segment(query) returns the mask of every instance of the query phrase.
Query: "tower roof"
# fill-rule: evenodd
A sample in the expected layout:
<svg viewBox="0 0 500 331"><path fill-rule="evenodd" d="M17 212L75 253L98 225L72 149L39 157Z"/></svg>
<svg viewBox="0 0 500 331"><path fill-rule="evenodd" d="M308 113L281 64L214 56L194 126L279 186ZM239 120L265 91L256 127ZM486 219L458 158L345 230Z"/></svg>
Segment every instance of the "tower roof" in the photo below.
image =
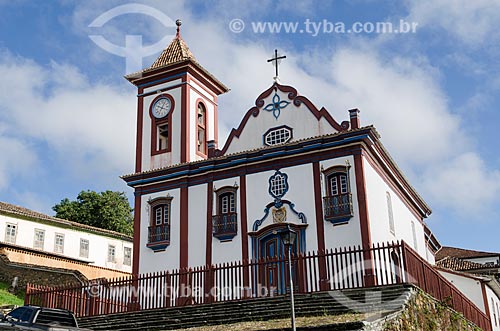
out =
<svg viewBox="0 0 500 331"><path fill-rule="evenodd" d="M196 60L194 56L185 42L178 33L176 36L168 46L168 47L164 49L159 57L155 61L147 70L155 69L170 65L175 63L184 61L189 60L196 62Z"/></svg>
<svg viewBox="0 0 500 331"><path fill-rule="evenodd" d="M213 76L210 72L201 66L195 58L186 43L182 38L180 34L180 27L182 23L180 20L176 20L177 32L175 37L169 45L164 49L160 55L151 66L141 71L126 75L125 78L135 85L146 83L153 77L183 68L186 70L192 70L197 71L201 74L201 78L205 84L209 84L218 95L230 91L227 87Z"/></svg>

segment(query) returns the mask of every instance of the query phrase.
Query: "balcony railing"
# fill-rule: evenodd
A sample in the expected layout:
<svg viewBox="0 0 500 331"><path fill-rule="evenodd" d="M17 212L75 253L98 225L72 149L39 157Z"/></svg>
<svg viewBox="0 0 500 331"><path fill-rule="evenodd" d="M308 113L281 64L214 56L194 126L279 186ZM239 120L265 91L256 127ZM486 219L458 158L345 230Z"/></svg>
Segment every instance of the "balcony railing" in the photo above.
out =
<svg viewBox="0 0 500 331"><path fill-rule="evenodd" d="M162 224L164 225L150 226L148 229L148 244L147 246L153 249L165 249L169 245L170 241L170 226L167 224Z"/></svg>
<svg viewBox="0 0 500 331"><path fill-rule="evenodd" d="M217 238L222 241L228 241L232 239L237 233L237 213L225 213L227 214L214 215L212 219L213 225L213 236Z"/></svg>
<svg viewBox="0 0 500 331"><path fill-rule="evenodd" d="M334 223L340 223L348 221L353 215L352 198L351 193L347 193L334 196L327 196L323 198L324 214L325 220Z"/></svg>

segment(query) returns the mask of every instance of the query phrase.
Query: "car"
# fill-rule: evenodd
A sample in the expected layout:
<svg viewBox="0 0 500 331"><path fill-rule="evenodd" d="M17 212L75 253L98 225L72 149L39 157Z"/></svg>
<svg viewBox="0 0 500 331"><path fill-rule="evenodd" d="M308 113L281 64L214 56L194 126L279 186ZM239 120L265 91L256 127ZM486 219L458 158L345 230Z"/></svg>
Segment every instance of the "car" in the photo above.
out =
<svg viewBox="0 0 500 331"><path fill-rule="evenodd" d="M54 331L72 331L74 330L89 331L89 329L85 329L79 328L75 316L71 311L63 309L46 308L37 306L28 305L14 309L6 315L0 315L0 330L31 330Z"/></svg>

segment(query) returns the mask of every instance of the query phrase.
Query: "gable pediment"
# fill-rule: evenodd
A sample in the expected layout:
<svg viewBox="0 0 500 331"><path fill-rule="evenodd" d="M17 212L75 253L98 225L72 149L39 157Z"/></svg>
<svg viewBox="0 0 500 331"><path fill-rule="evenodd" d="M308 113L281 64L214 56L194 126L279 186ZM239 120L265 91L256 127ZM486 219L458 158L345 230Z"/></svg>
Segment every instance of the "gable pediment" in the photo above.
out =
<svg viewBox="0 0 500 331"><path fill-rule="evenodd" d="M290 86L274 83L271 87L262 93L255 101L255 106L248 110L237 129L233 128L224 146L218 155L229 154L281 144L313 137L349 130L349 121L343 121L340 125L323 106L320 110L307 98L298 94L296 89Z"/></svg>

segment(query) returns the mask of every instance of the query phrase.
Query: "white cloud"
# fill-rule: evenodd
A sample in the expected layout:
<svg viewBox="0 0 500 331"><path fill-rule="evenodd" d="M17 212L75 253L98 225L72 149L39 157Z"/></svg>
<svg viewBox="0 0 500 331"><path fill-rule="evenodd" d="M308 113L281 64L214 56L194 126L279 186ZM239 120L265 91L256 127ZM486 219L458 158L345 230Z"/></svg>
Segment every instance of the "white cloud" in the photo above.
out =
<svg viewBox="0 0 500 331"><path fill-rule="evenodd" d="M410 8L410 17L412 21L418 22L420 27L434 28L439 27L446 30L459 40L469 45L480 45L497 42L500 36L497 25L500 20L500 2L493 0L476 0L472 1L466 0L409 0Z"/></svg>
<svg viewBox="0 0 500 331"><path fill-rule="evenodd" d="M133 165L135 123L135 98L132 91L122 91L114 87L97 82L91 82L76 68L70 65L52 62L49 66L43 67L31 61L5 54L0 61L0 75L9 79L0 81L0 89L9 92L0 95L0 120L4 122L7 132L12 138L4 143L4 149L8 147L8 162L4 161L4 173L19 171L14 161L25 154L33 155L42 151L30 149L19 141L29 139L45 143L54 154L53 164L57 163L67 171L73 170L77 176L92 176L92 172L120 174L125 169L130 169ZM18 149L20 154L15 155L12 151ZM8 184L7 175L4 179L4 185Z"/></svg>
<svg viewBox="0 0 500 331"><path fill-rule="evenodd" d="M433 200L440 204L452 209L457 213L462 214L462 217L488 214L492 206L498 203L498 197L500 193L500 170L489 170L483 160L476 154L472 152L468 152L460 155L440 165L427 170L424 178L424 186L431 196Z"/></svg>
<svg viewBox="0 0 500 331"><path fill-rule="evenodd" d="M15 181L18 176L32 176L36 171L36 157L32 148L20 140L11 137L5 136L0 131L0 191L7 188L11 181Z"/></svg>

